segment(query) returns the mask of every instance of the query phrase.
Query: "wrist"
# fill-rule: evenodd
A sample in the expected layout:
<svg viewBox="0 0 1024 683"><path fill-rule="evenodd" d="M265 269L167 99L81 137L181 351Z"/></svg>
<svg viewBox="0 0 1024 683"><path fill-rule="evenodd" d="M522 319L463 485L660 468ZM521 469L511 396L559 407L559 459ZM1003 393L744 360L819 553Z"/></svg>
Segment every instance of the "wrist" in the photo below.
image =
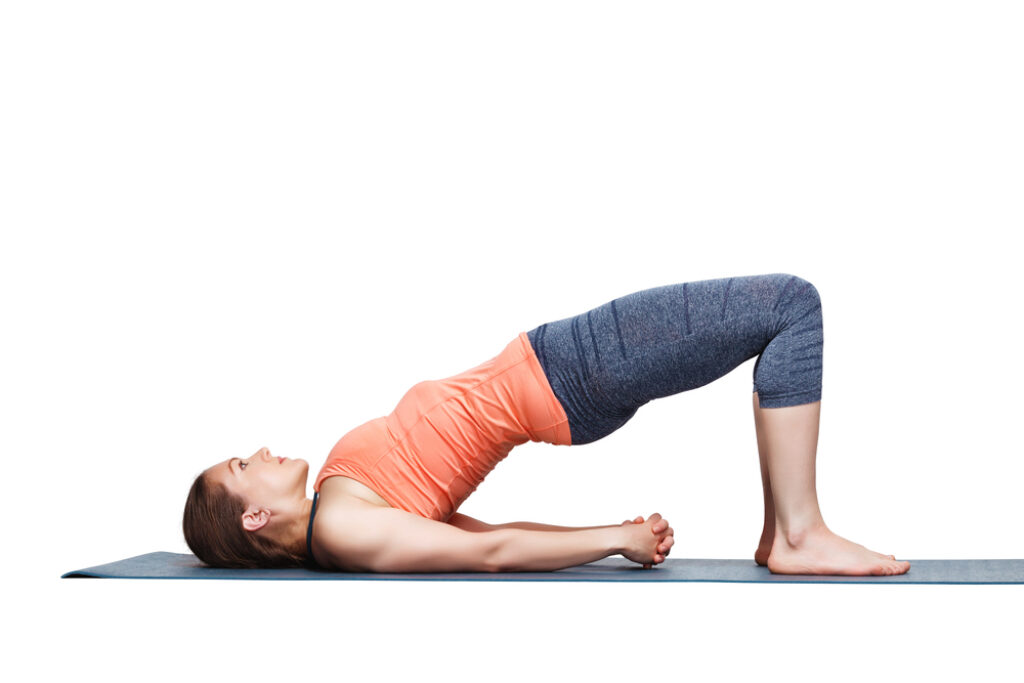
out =
<svg viewBox="0 0 1024 683"><path fill-rule="evenodd" d="M627 537L628 531L625 525L618 525L613 527L608 528L610 536L610 542L612 546L609 553L610 555L619 554L623 554L628 545Z"/></svg>

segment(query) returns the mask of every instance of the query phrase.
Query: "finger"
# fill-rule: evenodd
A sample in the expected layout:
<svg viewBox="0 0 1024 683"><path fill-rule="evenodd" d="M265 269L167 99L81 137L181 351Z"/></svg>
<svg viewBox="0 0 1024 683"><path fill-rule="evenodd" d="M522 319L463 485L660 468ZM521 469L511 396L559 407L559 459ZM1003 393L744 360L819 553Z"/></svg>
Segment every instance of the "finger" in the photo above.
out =
<svg viewBox="0 0 1024 683"><path fill-rule="evenodd" d="M661 533L669 527L668 522L664 520L660 520L652 526L652 532L657 533Z"/></svg>
<svg viewBox="0 0 1024 683"><path fill-rule="evenodd" d="M634 523L643 524L644 520L643 516L638 516L634 519Z"/></svg>

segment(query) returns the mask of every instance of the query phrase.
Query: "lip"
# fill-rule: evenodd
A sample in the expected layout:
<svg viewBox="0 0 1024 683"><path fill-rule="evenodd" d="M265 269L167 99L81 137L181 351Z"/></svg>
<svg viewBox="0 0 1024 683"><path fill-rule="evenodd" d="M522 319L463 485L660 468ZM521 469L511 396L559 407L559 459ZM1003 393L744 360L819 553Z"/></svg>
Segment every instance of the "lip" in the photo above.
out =
<svg viewBox="0 0 1024 683"><path fill-rule="evenodd" d="M279 463L283 463L286 458L285 458L281 456L278 457Z"/></svg>

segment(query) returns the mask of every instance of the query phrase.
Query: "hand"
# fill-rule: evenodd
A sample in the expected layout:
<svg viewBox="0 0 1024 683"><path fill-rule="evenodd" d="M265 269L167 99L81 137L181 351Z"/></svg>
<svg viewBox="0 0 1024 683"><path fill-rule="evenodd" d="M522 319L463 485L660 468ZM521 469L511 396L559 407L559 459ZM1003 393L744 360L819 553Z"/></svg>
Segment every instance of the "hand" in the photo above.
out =
<svg viewBox="0 0 1024 683"><path fill-rule="evenodd" d="M651 569L653 565L662 563L670 552L670 548L674 545L674 532L667 521L660 514L655 513L645 522L641 515L633 520L625 520L620 526L625 530L625 549L622 554L627 558L643 565L644 569Z"/></svg>

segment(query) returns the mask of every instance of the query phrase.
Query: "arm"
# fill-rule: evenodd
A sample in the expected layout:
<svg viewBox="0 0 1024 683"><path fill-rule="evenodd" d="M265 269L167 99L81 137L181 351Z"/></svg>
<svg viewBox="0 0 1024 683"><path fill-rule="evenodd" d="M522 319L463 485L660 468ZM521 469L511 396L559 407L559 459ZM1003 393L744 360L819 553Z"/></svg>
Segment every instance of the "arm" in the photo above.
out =
<svg viewBox="0 0 1024 683"><path fill-rule="evenodd" d="M493 526L497 529L516 529L542 531L557 532L569 532L582 530L603 529L617 528L622 525L612 525L581 527L571 527L551 525L529 522L511 522Z"/></svg>
<svg viewBox="0 0 1024 683"><path fill-rule="evenodd" d="M588 563L625 551L627 540L622 532L623 527L613 526L554 532L512 528L499 528L487 533L498 540L495 562L500 571L552 571Z"/></svg>
<svg viewBox="0 0 1024 683"><path fill-rule="evenodd" d="M622 525L614 525L579 527L572 527L551 525L528 522L513 522L494 525L486 523L466 515L456 512L449 517L448 523L458 528L473 532L488 531L499 529L519 529L541 531L576 531L584 529L592 529L613 528Z"/></svg>
<svg viewBox="0 0 1024 683"><path fill-rule="evenodd" d="M320 542L334 567L346 571L400 573L415 572L491 572L500 570L497 559L499 542L496 532L474 533L395 508L385 508L369 505L349 505L324 511L325 519L317 520L325 531L320 534Z"/></svg>
<svg viewBox="0 0 1024 683"><path fill-rule="evenodd" d="M673 530L660 514L656 513L645 521L640 517L616 526L583 528L579 529L560 527L558 532L525 529L507 525L492 527L491 534L501 534L496 562L500 571L549 571L591 562L618 553L648 569L664 561L674 543Z"/></svg>
<svg viewBox="0 0 1024 683"><path fill-rule="evenodd" d="M627 554L637 544L631 536L633 525L562 532L549 532L509 528L472 532L397 509L365 505L349 505L324 510L320 542L333 567L348 571L403 573L409 572L548 571L584 564L618 553ZM657 539L647 527L637 538L649 539L646 544L653 546Z"/></svg>
<svg viewBox="0 0 1024 683"><path fill-rule="evenodd" d="M609 535L615 532L605 532L604 538L594 535L582 541L582 556L574 559L575 550L559 534L592 530L603 530L616 529L622 525L583 527L568 527L525 522L515 522L492 525L456 511L448 519L448 524L473 533L491 533L501 530L516 530L545 533L535 534L506 534L500 537L505 544L504 553L498 560L499 570L514 571L518 570L541 571L583 564L621 552L618 548L607 549ZM579 544L581 536L572 539L573 544Z"/></svg>

